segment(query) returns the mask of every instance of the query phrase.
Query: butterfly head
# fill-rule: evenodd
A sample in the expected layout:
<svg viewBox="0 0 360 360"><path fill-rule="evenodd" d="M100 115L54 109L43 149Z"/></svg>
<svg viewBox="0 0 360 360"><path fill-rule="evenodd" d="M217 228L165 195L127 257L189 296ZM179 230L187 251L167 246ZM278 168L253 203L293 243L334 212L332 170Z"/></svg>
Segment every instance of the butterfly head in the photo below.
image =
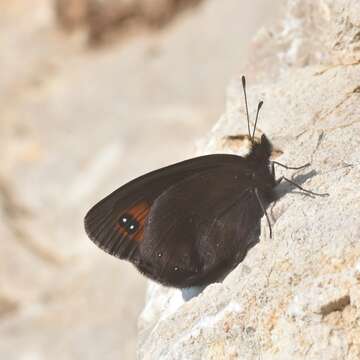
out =
<svg viewBox="0 0 360 360"><path fill-rule="evenodd" d="M252 149L251 153L253 153L255 158L259 159L269 160L270 156L272 155L273 147L270 141L265 134L262 134L261 138L259 143L252 143Z"/></svg>
<svg viewBox="0 0 360 360"><path fill-rule="evenodd" d="M261 190L264 200L271 202L273 198L273 189L276 185L276 181L274 171L273 173L270 158L272 154L273 147L269 139L263 134L258 142L252 142L252 146L250 152L246 158L249 162L248 163L252 170L252 183L254 187Z"/></svg>
<svg viewBox="0 0 360 360"><path fill-rule="evenodd" d="M251 146L250 151L246 157L246 158L250 160L250 165L251 163L253 168L263 168L268 166L271 155L272 155L273 147L270 141L264 133L259 140L258 138L251 141Z"/></svg>

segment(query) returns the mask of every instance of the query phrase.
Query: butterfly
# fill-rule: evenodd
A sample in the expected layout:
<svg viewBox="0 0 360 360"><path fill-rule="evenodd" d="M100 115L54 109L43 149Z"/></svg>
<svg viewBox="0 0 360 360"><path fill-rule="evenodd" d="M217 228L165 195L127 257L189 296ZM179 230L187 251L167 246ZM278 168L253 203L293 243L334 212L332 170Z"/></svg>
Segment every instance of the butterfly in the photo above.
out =
<svg viewBox="0 0 360 360"><path fill-rule="evenodd" d="M243 260L249 249L259 241L261 219L265 214L272 237L272 228L266 209L270 203L276 200L275 188L281 181L286 181L308 194L317 195L325 195L306 190L286 177L275 178L275 166L281 166L287 169L302 169L310 164L299 167L289 167L270 159L273 148L271 143L264 133L256 142L255 133L259 112L264 102L259 102L252 134L251 133L246 91L246 81L243 75L242 80L248 126L248 135L251 145L250 152L245 157L228 154L215 154L197 157L168 166L139 177L120 187L91 208L85 218L85 229L91 240L104 251L121 259L128 260L142 273L149 278L164 285L177 288L201 287L220 280Z"/></svg>

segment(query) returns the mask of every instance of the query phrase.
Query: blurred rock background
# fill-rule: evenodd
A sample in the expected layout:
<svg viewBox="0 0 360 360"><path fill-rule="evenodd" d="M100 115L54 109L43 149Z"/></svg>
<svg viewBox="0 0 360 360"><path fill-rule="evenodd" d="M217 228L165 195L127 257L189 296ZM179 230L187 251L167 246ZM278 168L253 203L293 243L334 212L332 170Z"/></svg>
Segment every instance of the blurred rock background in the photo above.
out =
<svg viewBox="0 0 360 360"><path fill-rule="evenodd" d="M240 74L245 64L251 37L263 24L274 20L281 8L281 1L197 0L108 0L104 1L86 0L0 0L0 236L0 359L131 359L135 357L137 316L143 305L146 281L129 265L102 253L87 239L83 229L83 217L88 208L105 195L129 179L161 166L189 157L194 153L194 142L205 134L223 111L226 84L234 74Z"/></svg>

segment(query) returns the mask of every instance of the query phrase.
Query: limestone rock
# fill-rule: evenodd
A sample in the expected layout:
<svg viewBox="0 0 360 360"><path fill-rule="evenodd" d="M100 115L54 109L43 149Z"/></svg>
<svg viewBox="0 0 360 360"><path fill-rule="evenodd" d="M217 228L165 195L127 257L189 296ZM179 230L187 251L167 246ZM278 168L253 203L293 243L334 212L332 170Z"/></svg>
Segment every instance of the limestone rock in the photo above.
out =
<svg viewBox="0 0 360 360"><path fill-rule="evenodd" d="M247 90L253 119L258 99L264 100L264 107L260 117L258 132L265 132L279 151L278 161L296 167L311 160L311 168L295 172L279 170L278 176L285 173L306 188L331 194L325 198L312 198L298 193L285 185L279 188L280 199L268 209L273 225L274 237L269 238L266 220L262 218L262 231L259 243L251 249L243 262L221 283L211 285L199 296L186 303L179 301L179 291L152 285L145 309L140 319L141 337L139 347L139 359L337 359L360 359L360 242L360 197L358 188L360 177L360 91L360 56L357 44L360 27L356 1L323 1L319 2L301 1L289 1L288 14L283 22L289 26L289 19L293 19L291 27L273 35L273 43L262 45L258 39L271 31L263 29L255 41L255 54L267 53L267 57L250 68L251 78L259 73L258 82ZM218 151L235 152L223 143L223 136L247 132L247 127L240 79L235 79L229 88L225 112L200 150L201 154ZM266 47L278 42L271 53Z"/></svg>
<svg viewBox="0 0 360 360"><path fill-rule="evenodd" d="M249 62L249 70L258 78L269 78L271 74L278 74L288 68L295 67L302 67L310 65L332 65L357 63L360 59L360 3L355 0L340 1L336 0L322 0L316 3L310 0L292 0L288 2L286 15L281 22L273 26L259 31L252 44L253 52Z"/></svg>

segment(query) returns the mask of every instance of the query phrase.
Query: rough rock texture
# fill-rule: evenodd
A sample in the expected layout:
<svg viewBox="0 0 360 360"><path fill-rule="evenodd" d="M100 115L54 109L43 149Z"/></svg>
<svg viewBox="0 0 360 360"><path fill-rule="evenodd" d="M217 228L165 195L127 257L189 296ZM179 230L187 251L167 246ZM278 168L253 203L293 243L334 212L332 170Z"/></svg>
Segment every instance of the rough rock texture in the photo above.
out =
<svg viewBox="0 0 360 360"><path fill-rule="evenodd" d="M220 284L212 284L199 296L186 303L181 300L179 291L152 284L149 289L147 302L140 321L141 337L139 348L139 358L144 359L339 359L355 360L360 358L360 194L358 189L360 178L360 66L359 39L360 29L358 1L289 1L288 14L280 25L272 29L262 29L255 42L255 53L264 55L251 69L251 77L258 77L258 83L247 90L253 116L258 99L264 99L264 104L259 123L259 132L265 132L279 151L277 161L296 167L311 160L311 168L295 172L279 170L277 175L286 174L306 188L330 193L330 197L316 198L305 196L285 185L279 187L280 200L268 209L273 223L274 237L270 240L266 220L262 218L262 232L259 243L251 249L245 260ZM240 79L236 79L229 87L226 110L207 140L201 147L201 154L217 151L235 152L233 148L222 140L224 135L247 132ZM271 43L258 41L265 34L271 34ZM280 45L270 50L272 44Z"/></svg>
<svg viewBox="0 0 360 360"><path fill-rule="evenodd" d="M321 0L315 3L310 0L288 0L288 13L282 22L272 28L264 28L259 31L253 42L253 49L249 69L255 73L258 78L268 79L272 75L285 71L290 67L302 67L312 65L327 65L350 64L358 61L360 57L360 3L356 0L339 1L335 0Z"/></svg>

